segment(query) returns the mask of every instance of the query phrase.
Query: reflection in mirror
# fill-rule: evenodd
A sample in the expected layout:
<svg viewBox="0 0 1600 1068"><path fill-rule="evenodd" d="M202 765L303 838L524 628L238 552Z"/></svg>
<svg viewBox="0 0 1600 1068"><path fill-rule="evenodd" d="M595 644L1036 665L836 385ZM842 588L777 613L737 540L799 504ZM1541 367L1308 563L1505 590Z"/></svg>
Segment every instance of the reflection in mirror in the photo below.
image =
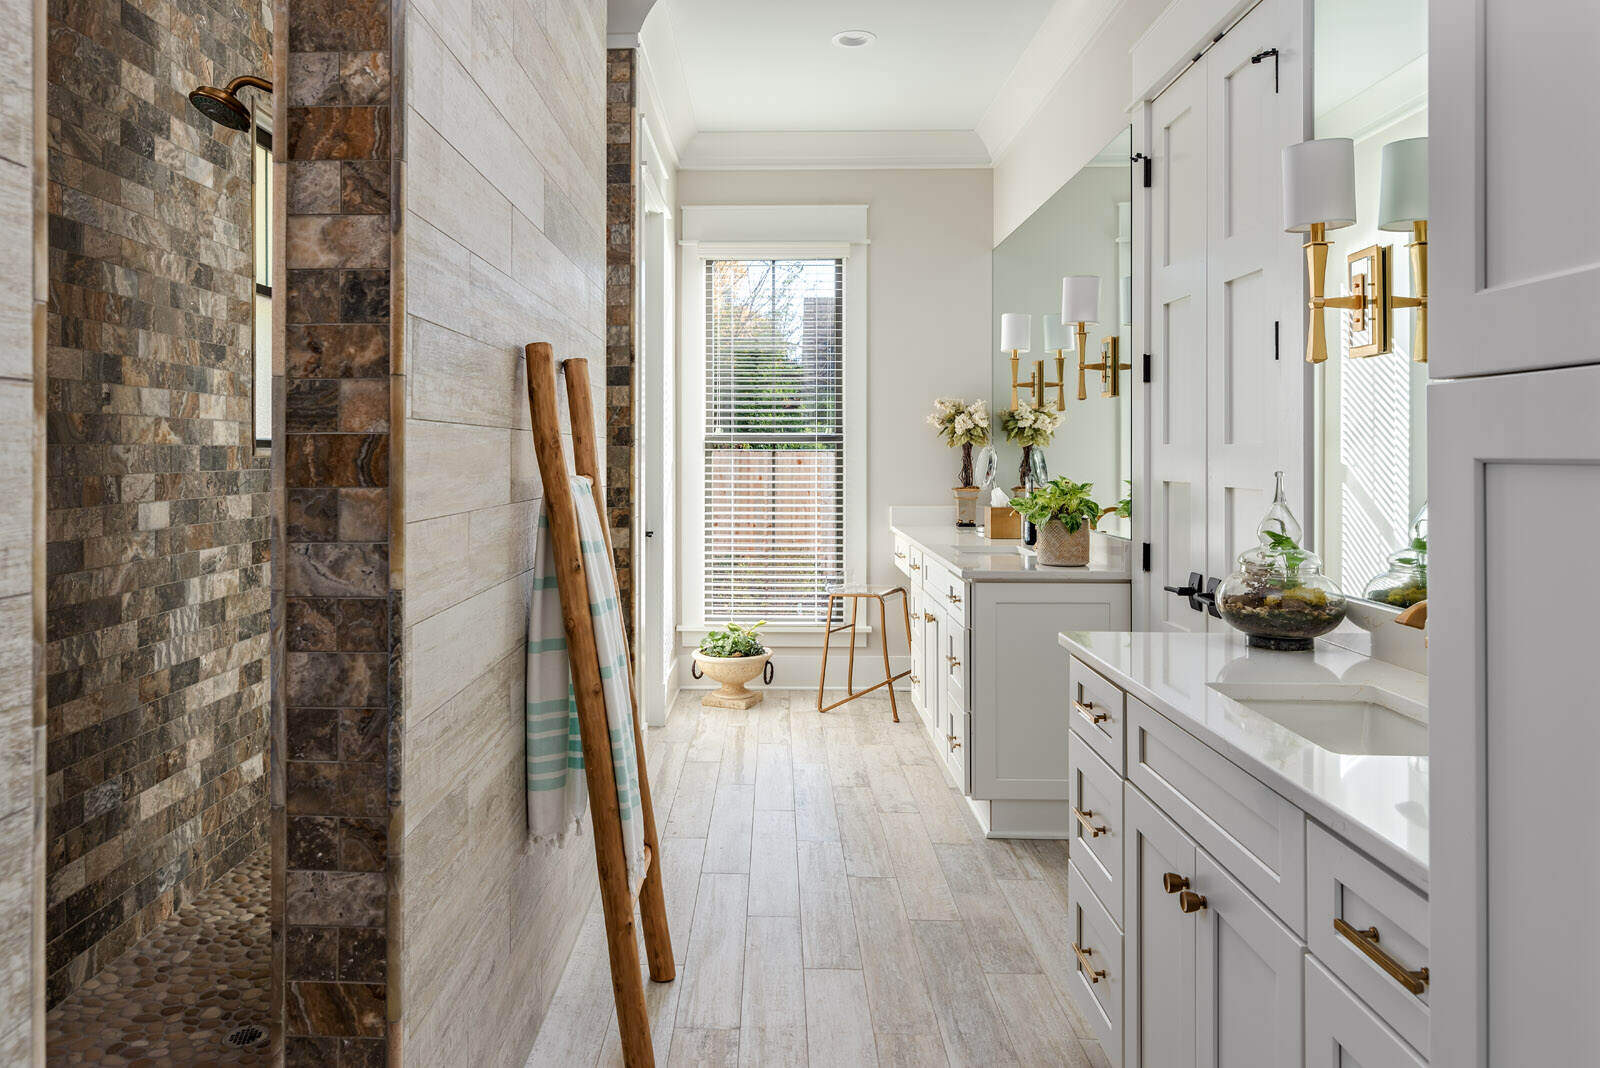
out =
<svg viewBox="0 0 1600 1068"><path fill-rule="evenodd" d="M1386 353L1362 355L1384 346L1371 317L1358 328L1350 314L1328 314L1326 324L1327 360L1316 373L1317 493L1315 545L1330 575L1349 596L1369 596L1403 607L1426 595L1425 518L1420 535L1412 530L1426 502L1426 365L1418 362L1417 312L1396 306L1391 319ZM1345 295L1376 276L1372 248L1384 249L1390 292L1401 298L1415 294L1409 222L1383 218L1396 213L1395 150L1384 175L1384 146L1427 135L1427 0L1315 0L1315 137L1354 140L1357 209L1355 225L1329 231L1328 295ZM1425 204L1408 214L1425 213Z"/></svg>
<svg viewBox="0 0 1600 1068"><path fill-rule="evenodd" d="M1093 500L1109 509L1131 496L1131 389L1132 359L1131 136L1125 128L1093 159L1001 243L993 253L994 364L992 402L999 460L999 485L1008 488L1018 484L1023 447L1000 430L1014 404L1039 403L1060 421L1047 444L1033 449L1049 478L1068 477L1077 482L1093 482ZM1101 520L1098 530L1127 538L1132 524L1126 516L1111 514ZM1078 339L1085 341L1081 362Z"/></svg>

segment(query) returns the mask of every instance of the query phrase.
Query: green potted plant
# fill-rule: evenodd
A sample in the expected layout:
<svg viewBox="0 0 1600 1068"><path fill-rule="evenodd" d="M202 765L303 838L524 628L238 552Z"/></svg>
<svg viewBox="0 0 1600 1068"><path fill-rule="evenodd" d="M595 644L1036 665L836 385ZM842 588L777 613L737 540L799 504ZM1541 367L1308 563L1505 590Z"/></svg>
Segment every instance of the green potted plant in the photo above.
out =
<svg viewBox="0 0 1600 1068"><path fill-rule="evenodd" d="M1039 534L1036 548L1040 564L1054 566L1084 566L1089 562L1090 532L1098 522L1104 509L1091 498L1092 482L1078 483L1061 476L1048 482L1029 493L1015 497L1010 502L1012 507L1037 527Z"/></svg>
<svg viewBox="0 0 1600 1068"><path fill-rule="evenodd" d="M729 622L725 629L711 631L702 639L694 656L694 662L699 672L720 684L720 688L702 698L702 706L741 709L748 708L762 701L762 693L748 691L744 685L763 673L770 658L770 652L761 641L759 631L767 622L744 625Z"/></svg>
<svg viewBox="0 0 1600 1068"><path fill-rule="evenodd" d="M951 448L960 447L962 454L960 485L954 488L958 527L971 527L976 525L979 488L975 486L972 450L974 445L985 445L991 440L990 419L985 400L979 399L969 404L957 399L941 398L935 400L933 410L927 417L928 424L934 427L939 437Z"/></svg>

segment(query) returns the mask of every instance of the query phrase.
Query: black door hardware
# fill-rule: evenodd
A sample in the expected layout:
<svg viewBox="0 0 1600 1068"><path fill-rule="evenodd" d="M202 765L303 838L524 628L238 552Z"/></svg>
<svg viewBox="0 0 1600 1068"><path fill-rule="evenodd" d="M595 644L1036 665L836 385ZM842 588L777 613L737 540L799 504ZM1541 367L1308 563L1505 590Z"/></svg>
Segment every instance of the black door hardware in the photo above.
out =
<svg viewBox="0 0 1600 1068"><path fill-rule="evenodd" d="M1279 92L1279 51L1275 48L1269 48L1251 56L1250 63L1257 64L1269 57L1274 61L1274 90L1275 94Z"/></svg>
<svg viewBox="0 0 1600 1068"><path fill-rule="evenodd" d="M1150 188L1152 184L1152 173L1151 171L1152 161L1151 157L1143 153L1135 153L1130 157L1130 161L1135 163L1142 162L1143 166L1142 181L1143 188Z"/></svg>
<svg viewBox="0 0 1600 1068"><path fill-rule="evenodd" d="M1213 578L1208 580L1204 593L1197 593L1190 598L1191 603L1200 602L1212 617L1220 619L1220 613L1216 601L1216 592L1221 583L1219 579Z"/></svg>
<svg viewBox="0 0 1600 1068"><path fill-rule="evenodd" d="M1186 585L1180 586L1163 586L1164 590L1188 599L1190 607L1196 611L1205 611L1200 598L1201 587L1204 580L1202 575L1197 572L1190 572Z"/></svg>

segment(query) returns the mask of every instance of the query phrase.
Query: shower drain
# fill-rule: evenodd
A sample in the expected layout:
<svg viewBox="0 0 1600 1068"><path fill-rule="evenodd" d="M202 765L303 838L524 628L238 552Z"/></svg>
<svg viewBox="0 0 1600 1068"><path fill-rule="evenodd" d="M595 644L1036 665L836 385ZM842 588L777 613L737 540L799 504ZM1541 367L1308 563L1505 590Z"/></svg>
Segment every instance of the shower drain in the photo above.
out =
<svg viewBox="0 0 1600 1068"><path fill-rule="evenodd" d="M234 1029L226 1037L226 1042L230 1045L236 1047L247 1047L260 1043L267 1035L267 1031L258 1025L248 1024Z"/></svg>

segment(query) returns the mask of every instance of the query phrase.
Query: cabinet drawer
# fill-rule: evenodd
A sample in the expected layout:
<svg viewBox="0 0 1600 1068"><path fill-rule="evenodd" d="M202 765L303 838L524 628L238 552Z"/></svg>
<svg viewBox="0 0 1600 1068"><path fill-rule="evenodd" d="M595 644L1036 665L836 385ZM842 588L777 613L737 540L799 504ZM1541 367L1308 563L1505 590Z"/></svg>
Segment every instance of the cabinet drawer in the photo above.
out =
<svg viewBox="0 0 1600 1068"><path fill-rule="evenodd" d="M1305 936L1305 817L1299 809L1139 700L1128 697L1127 777L1301 937Z"/></svg>
<svg viewBox="0 0 1600 1068"><path fill-rule="evenodd" d="M1123 952L1122 934L1076 868L1068 864L1069 937L1075 958L1067 962L1072 969L1068 985L1074 1003L1085 1017L1111 1064L1122 1064Z"/></svg>
<svg viewBox="0 0 1600 1068"><path fill-rule="evenodd" d="M909 541L902 536L897 534L894 539L893 555L895 567L909 578L914 577L915 573L910 569L911 557L910 553L911 547Z"/></svg>
<svg viewBox="0 0 1600 1068"><path fill-rule="evenodd" d="M1306 1068L1345 1068L1353 1064L1366 1068L1424 1068L1427 1062L1414 1051L1368 1007L1314 958L1305 957L1305 1002L1304 1015Z"/></svg>
<svg viewBox="0 0 1600 1068"><path fill-rule="evenodd" d="M1318 959L1384 1019L1405 1041L1426 1055L1429 1048L1429 1011L1427 986L1415 994L1353 940L1376 928L1376 948L1402 971L1415 973L1428 966L1429 907L1426 897L1316 824L1307 824L1307 898L1308 944ZM1347 926L1336 929L1335 920Z"/></svg>
<svg viewBox="0 0 1600 1068"><path fill-rule="evenodd" d="M1123 750L1125 718L1124 694L1122 690L1076 658L1071 658L1069 668L1069 721L1072 729L1121 777L1125 767Z"/></svg>
<svg viewBox="0 0 1600 1068"><path fill-rule="evenodd" d="M958 702L955 707L964 710L969 707L966 697L967 691L969 649L968 632L957 619L946 617L944 628L945 642L940 654L941 675L945 680L946 688L958 694Z"/></svg>
<svg viewBox="0 0 1600 1068"><path fill-rule="evenodd" d="M1068 747L1069 800L1073 810L1070 844L1070 858L1120 928L1122 924L1123 822L1122 780L1075 732L1069 732Z"/></svg>
<svg viewBox="0 0 1600 1068"><path fill-rule="evenodd" d="M938 562L929 560L924 562L924 586L928 599L937 604L960 626L965 626L967 609L966 602L966 583Z"/></svg>

